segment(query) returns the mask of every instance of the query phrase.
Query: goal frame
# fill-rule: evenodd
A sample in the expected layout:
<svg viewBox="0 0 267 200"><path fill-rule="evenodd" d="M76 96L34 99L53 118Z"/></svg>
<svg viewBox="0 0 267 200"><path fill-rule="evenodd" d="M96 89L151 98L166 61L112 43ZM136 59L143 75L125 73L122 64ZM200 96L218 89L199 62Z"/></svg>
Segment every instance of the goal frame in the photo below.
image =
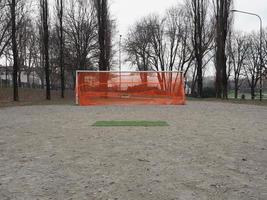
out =
<svg viewBox="0 0 267 200"><path fill-rule="evenodd" d="M184 76L184 71L157 71L153 70L145 71L101 71L85 70L76 70L76 74L75 95L75 101L76 105L79 105L79 98L78 89L79 81L78 76L79 78L79 73L115 73L119 74L126 73L178 73L176 74L180 73L183 78L183 84L185 83Z"/></svg>

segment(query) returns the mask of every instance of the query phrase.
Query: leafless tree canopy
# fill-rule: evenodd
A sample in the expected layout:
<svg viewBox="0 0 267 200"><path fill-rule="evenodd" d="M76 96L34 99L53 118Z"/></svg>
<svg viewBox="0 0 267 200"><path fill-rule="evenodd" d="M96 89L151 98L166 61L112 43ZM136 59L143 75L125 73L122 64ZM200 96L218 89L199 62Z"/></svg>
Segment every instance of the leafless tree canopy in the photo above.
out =
<svg viewBox="0 0 267 200"><path fill-rule="evenodd" d="M11 34L9 30L11 26L11 19L8 5L6 0L1 0L0 3L0 57L1 57L5 49L11 40Z"/></svg>
<svg viewBox="0 0 267 200"><path fill-rule="evenodd" d="M125 42L125 50L128 56L128 61L137 66L138 70L146 71L147 70L166 71L179 70L183 70L187 71L187 67L192 60L193 54L191 46L189 20L182 8L178 7L173 7L167 11L165 16L161 17L158 15L150 15L142 19L138 22L130 29Z"/></svg>
<svg viewBox="0 0 267 200"><path fill-rule="evenodd" d="M164 14L150 13L136 21L129 29L122 42L125 63L130 64L134 70L146 71L150 70L159 71L173 71L182 70L186 79L186 84L190 89L191 95L201 97L205 96L205 91L207 83L207 73L212 76L214 72L215 81L209 87L216 87L216 97L227 98L229 88L233 90L237 99L242 88L249 88L252 98L255 98L259 86L260 72L260 44L259 33L244 33L232 31L232 17L230 10L234 6L232 0L185 0L182 4L175 5L166 10ZM53 5L49 5L47 0L0 0L0 59L6 62L5 70L6 74L5 82L8 83L8 73L12 72L12 80L14 88L14 100L18 100L18 88L25 86L21 79L22 75L26 75L26 87L40 87L47 90L47 99L50 99L50 89L61 89L61 97L64 98L64 92L66 88L75 88L75 70L111 70L117 58L115 49L118 49L116 42L116 24L110 11L110 0L56 0ZM264 70L263 74L267 79L267 40L264 36L263 51ZM146 82L145 75L142 79ZM162 81L165 77L159 77Z"/></svg>
<svg viewBox="0 0 267 200"><path fill-rule="evenodd" d="M202 97L203 95L203 65L205 54L211 50L211 46L213 39L213 33L214 29L213 24L211 20L213 16L209 16L209 1L207 0L189 0L191 1L187 1L187 4L190 16L191 24L192 28L191 29L193 34L192 38L193 44L194 54L196 66L197 91L197 96Z"/></svg>
<svg viewBox="0 0 267 200"><path fill-rule="evenodd" d="M30 0L0 0L0 58L6 57L7 64L14 65L13 69L13 80L18 82L18 86L22 87L21 80L21 75L25 73L27 77L27 87L34 87L39 85L39 79L41 82L41 87L47 89L47 99L50 99L50 89L55 89L60 86L61 88L61 96L64 97L64 92L65 88L73 88L75 81L75 71L80 69L103 70L110 70L112 63L112 59L114 54L112 50L112 41L115 25L114 21L110 16L108 1L80 0L57 0L53 6L49 5L49 1L45 0L34 1ZM16 18L14 23L12 16Z"/></svg>

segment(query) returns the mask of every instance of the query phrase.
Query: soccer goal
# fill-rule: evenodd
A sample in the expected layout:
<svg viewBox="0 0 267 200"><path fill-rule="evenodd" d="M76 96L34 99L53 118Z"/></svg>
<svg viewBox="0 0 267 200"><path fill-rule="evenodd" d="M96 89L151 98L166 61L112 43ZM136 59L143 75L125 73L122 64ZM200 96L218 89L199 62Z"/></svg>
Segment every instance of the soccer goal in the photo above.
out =
<svg viewBox="0 0 267 200"><path fill-rule="evenodd" d="M182 72L168 72L146 71L125 72L97 71L76 71L76 103L82 106L93 105L123 105L121 104L130 105L180 105L185 104L184 79Z"/></svg>

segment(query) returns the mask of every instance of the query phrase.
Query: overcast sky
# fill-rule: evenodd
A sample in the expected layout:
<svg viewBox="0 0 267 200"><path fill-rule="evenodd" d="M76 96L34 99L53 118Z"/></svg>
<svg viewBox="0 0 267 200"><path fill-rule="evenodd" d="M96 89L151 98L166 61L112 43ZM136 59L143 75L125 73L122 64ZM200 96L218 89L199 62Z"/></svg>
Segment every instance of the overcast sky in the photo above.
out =
<svg viewBox="0 0 267 200"><path fill-rule="evenodd" d="M143 16L145 16L151 13L164 13L165 10L172 6L183 2L183 0L111 0L111 7L113 16L117 19L118 30L120 34L124 35L127 33L128 27L132 24L137 20ZM267 27L267 0L235 0L235 9L237 9L245 11L254 12L262 16L264 26ZM237 14L236 12L235 17L235 21L234 28L237 30L246 31L259 30L259 20L255 17L242 14Z"/></svg>
<svg viewBox="0 0 267 200"><path fill-rule="evenodd" d="M119 34L126 35L129 27L142 17L152 13L157 13L164 14L165 11L172 6L184 2L184 0L110 0L111 6L111 11L113 16L117 20L118 36L119 39ZM257 13L262 17L263 21L263 26L267 28L267 0L234 0L234 8L239 10ZM257 31L259 30L259 19L256 17L243 14L235 13L234 29L246 32L250 32L254 30ZM123 69L128 71L129 66L125 63L123 63ZM206 72L211 74L214 72Z"/></svg>

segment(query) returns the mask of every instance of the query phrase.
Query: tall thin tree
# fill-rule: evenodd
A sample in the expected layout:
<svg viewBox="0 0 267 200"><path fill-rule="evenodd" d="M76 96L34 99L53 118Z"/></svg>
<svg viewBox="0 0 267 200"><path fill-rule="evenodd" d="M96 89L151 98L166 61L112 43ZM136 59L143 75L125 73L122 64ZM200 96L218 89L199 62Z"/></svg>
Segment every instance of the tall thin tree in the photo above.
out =
<svg viewBox="0 0 267 200"><path fill-rule="evenodd" d="M106 71L110 70L110 57L111 49L110 51L111 45L109 44L111 44L110 40L111 40L110 22L108 8L108 0L95 0L95 5L97 13L98 25L98 38L100 54L99 55L99 70L102 71Z"/></svg>
<svg viewBox="0 0 267 200"><path fill-rule="evenodd" d="M194 53L196 61L197 77L197 96L202 98L203 94L203 72L202 68L203 68L204 47L204 40L203 36L204 34L207 15L207 1L205 0L191 0L191 10L193 29L193 33L194 31L193 37Z"/></svg>
<svg viewBox="0 0 267 200"><path fill-rule="evenodd" d="M60 68L61 86L61 98L64 98L65 86L65 77L64 60L64 44L63 27L63 0L57 0L57 10L58 26L58 33L60 49Z"/></svg>
<svg viewBox="0 0 267 200"><path fill-rule="evenodd" d="M226 46L226 42L230 27L231 23L230 22L231 18L230 17L230 11L233 1L234 0L213 0L215 10L216 26L216 38L215 42L216 50L216 84L215 82L216 88L216 94L217 98L222 98L227 99L228 97L228 82L227 67Z"/></svg>
<svg viewBox="0 0 267 200"><path fill-rule="evenodd" d="M12 42L13 60L13 99L14 101L18 101L19 100L18 89L18 76L17 78L18 70L18 53L16 37L17 26L16 25L16 0L12 0L13 1L9 2L10 4L11 17L12 25Z"/></svg>
<svg viewBox="0 0 267 200"><path fill-rule="evenodd" d="M44 55L45 70L46 82L46 98L47 100L51 100L50 80L50 75L49 56L49 36L48 17L49 9L48 4L48 0L40 0L41 11L41 15L43 32L43 37Z"/></svg>

